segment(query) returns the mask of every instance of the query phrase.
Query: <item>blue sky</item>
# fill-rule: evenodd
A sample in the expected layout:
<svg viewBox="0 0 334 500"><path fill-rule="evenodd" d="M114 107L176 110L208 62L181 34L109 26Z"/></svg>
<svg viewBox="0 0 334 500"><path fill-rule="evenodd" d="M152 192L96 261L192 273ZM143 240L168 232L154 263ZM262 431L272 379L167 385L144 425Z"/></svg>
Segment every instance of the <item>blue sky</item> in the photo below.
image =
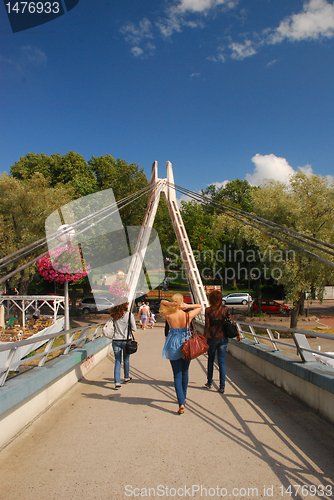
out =
<svg viewBox="0 0 334 500"><path fill-rule="evenodd" d="M0 9L0 121L0 172L9 171L10 166L26 153L65 154L71 150L82 154L86 159L107 154L133 162L144 168L149 178L153 160L159 161L159 176L165 178L165 161L172 161L176 184L197 191L211 183L244 178L257 185L265 176L283 180L300 168L306 172L326 176L334 182L333 162L334 152L333 127L334 94L333 89L334 10L333 1L321 0L300 1L296 0L101 0L97 1L81 0L75 8L52 22L18 33L12 33L4 5Z"/></svg>

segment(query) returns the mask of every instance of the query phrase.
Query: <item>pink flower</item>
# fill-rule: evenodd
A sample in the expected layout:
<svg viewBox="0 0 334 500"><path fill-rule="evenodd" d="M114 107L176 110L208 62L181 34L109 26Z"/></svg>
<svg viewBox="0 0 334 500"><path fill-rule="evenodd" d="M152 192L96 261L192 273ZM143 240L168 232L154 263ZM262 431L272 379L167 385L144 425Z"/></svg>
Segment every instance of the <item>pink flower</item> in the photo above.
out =
<svg viewBox="0 0 334 500"><path fill-rule="evenodd" d="M84 260L80 254L79 258L77 247L68 247L67 246L58 248L51 252L51 256L47 254L37 261L37 268L39 272L46 280L53 281L57 281L61 283L65 281L76 281L87 275L90 269L90 266L85 264Z"/></svg>

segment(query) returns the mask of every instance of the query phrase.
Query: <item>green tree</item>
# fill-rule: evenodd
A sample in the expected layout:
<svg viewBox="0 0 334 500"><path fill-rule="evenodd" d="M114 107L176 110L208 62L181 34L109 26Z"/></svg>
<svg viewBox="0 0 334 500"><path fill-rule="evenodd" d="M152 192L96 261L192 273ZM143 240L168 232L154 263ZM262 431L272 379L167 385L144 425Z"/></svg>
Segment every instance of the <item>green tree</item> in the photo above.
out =
<svg viewBox="0 0 334 500"><path fill-rule="evenodd" d="M169 249L172 247L178 247L176 237L170 216L165 198L161 196L155 219L154 224L154 228L158 233L161 246L164 258L166 263L166 258L170 257L169 253L170 253Z"/></svg>
<svg viewBox="0 0 334 500"><path fill-rule="evenodd" d="M8 255L45 236L45 230L44 226L46 217L56 209L71 200L71 194L65 186L59 185L53 188L41 173L35 173L29 178L22 181L4 174L0 178L0 228L2 236L1 249L2 256ZM19 288L20 294L25 294L29 284L37 272L35 263L11 278L9 286ZM8 266L7 271L2 272L2 276L18 267L17 262ZM33 255L23 259L19 262L19 266L32 259ZM40 250L34 255L36 256L44 250Z"/></svg>
<svg viewBox="0 0 334 500"><path fill-rule="evenodd" d="M213 215L209 213L203 205L193 201L186 202L182 201L180 210L188 236L190 244L192 248L197 265L203 281L208 285L212 283L212 278L216 262L215 252L216 248L215 242L212 240L211 231L211 226L214 219Z"/></svg>
<svg viewBox="0 0 334 500"><path fill-rule="evenodd" d="M95 176L97 184L97 190L112 188L116 201L118 201L148 186L149 184L143 169L139 169L138 165L134 163L128 164L125 160L115 159L110 155L105 155L100 157L96 157L92 156L88 163L91 171ZM141 225L145 212L148 199L148 195L144 195L137 200L123 208L120 212L124 226L137 225Z"/></svg>
<svg viewBox="0 0 334 500"><path fill-rule="evenodd" d="M268 181L261 189L252 192L252 200L254 211L257 215L327 243L334 244L333 228L334 220L334 186L329 186L327 179L315 175L307 176L300 172L292 177L288 185L273 181ZM223 232L235 241L244 242L259 248L261 260L266 262L271 272L275 271L277 282L284 285L287 299L293 302L293 309L291 317L291 328L296 327L298 315L304 303L305 292L314 289L321 298L325 285L334 283L334 271L332 266L325 264L308 254L240 222L229 218L225 215L220 215L215 228L215 234ZM279 235L288 241L297 243L301 247L312 251L329 260L334 260L324 252L311 249L306 243L296 242L289 237Z"/></svg>
<svg viewBox="0 0 334 500"><path fill-rule="evenodd" d="M25 157L21 157L20 160L10 167L10 174L17 179L22 180L30 179L36 173L40 173L48 180L50 187L54 187L58 184L63 184L72 189L73 195L73 199L90 194L97 190L97 184L96 179L90 168L82 155L71 151L62 157L59 153L48 156L43 153L41 154L28 153Z"/></svg>
<svg viewBox="0 0 334 500"><path fill-rule="evenodd" d="M203 190L201 190L201 194L209 198L215 202L221 202L235 207L245 211L251 211L252 207L252 202L251 193L258 190L258 188L250 185L248 181L236 179L227 183L225 186L219 187L213 184L209 185ZM206 209L213 214L219 210L209 205Z"/></svg>

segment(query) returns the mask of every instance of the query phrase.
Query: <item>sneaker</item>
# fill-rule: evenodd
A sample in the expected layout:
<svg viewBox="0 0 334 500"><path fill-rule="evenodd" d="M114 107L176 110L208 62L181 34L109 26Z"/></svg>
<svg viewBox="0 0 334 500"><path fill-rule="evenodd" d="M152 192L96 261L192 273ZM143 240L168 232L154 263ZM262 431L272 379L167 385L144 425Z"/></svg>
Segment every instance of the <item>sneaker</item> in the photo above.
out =
<svg viewBox="0 0 334 500"><path fill-rule="evenodd" d="M219 393L223 393L226 391L224 389L220 388L218 390Z"/></svg>
<svg viewBox="0 0 334 500"><path fill-rule="evenodd" d="M132 379L132 377L128 377L130 378L124 379L124 383L127 383L131 381Z"/></svg>
<svg viewBox="0 0 334 500"><path fill-rule="evenodd" d="M117 390L121 388L121 384L116 384L115 387L116 391Z"/></svg>
<svg viewBox="0 0 334 500"><path fill-rule="evenodd" d="M208 382L204 384L204 387L208 388L206 389L211 389L212 385L211 386Z"/></svg>

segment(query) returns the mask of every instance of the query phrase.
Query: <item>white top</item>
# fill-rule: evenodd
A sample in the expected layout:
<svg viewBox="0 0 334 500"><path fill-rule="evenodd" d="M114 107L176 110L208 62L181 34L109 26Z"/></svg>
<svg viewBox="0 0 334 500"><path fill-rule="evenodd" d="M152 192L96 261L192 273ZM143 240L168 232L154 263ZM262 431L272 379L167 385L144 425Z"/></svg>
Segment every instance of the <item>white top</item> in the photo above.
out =
<svg viewBox="0 0 334 500"><path fill-rule="evenodd" d="M129 312L127 311L123 317L116 321L114 321L114 333L113 340L126 340L127 338L128 330ZM131 317L130 322L132 331L136 331L136 325L134 316L131 312ZM131 337L129 338L132 338L132 334Z"/></svg>
<svg viewBox="0 0 334 500"><path fill-rule="evenodd" d="M139 311L142 316L143 315L148 315L149 311L149 307L145 304L143 305L139 308Z"/></svg>

